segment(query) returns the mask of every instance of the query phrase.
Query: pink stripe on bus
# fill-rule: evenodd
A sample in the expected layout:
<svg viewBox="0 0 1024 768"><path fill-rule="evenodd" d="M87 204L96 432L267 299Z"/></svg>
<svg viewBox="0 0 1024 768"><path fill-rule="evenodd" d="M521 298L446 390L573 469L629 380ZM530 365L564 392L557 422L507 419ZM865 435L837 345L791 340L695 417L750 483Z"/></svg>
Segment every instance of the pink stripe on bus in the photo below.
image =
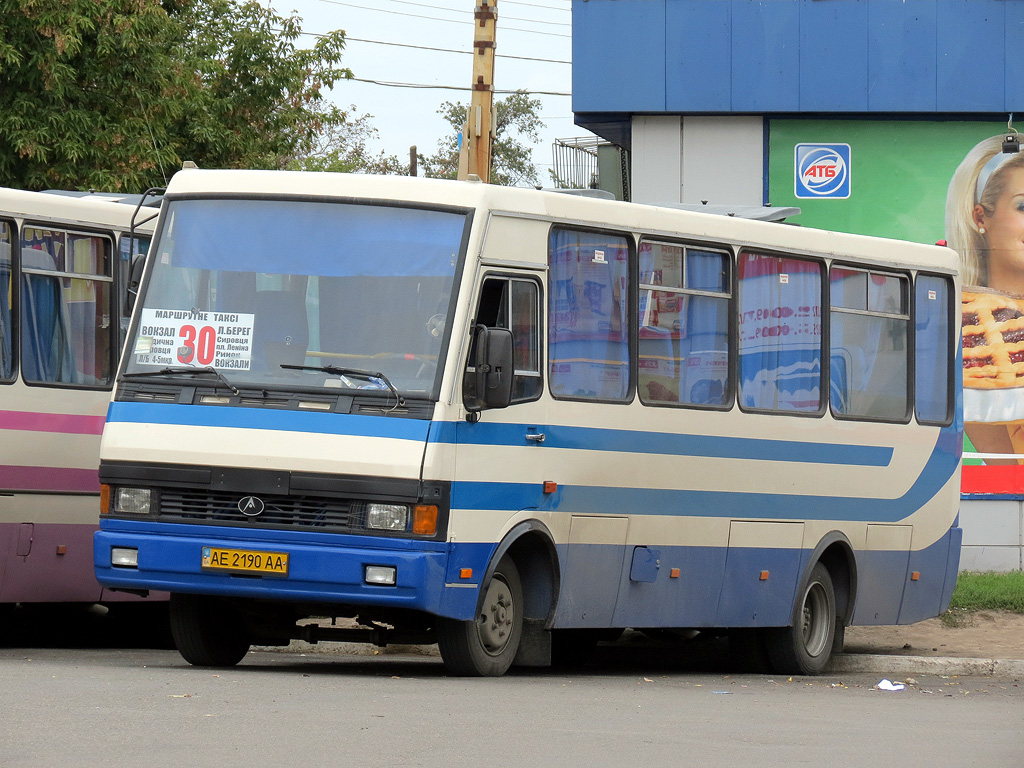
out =
<svg viewBox="0 0 1024 768"><path fill-rule="evenodd" d="M14 411L0 410L0 429L75 434L90 434L97 435L101 434L105 418L101 416Z"/></svg>
<svg viewBox="0 0 1024 768"><path fill-rule="evenodd" d="M0 491L77 492L99 493L100 487L97 469L87 469L27 466L0 465Z"/></svg>

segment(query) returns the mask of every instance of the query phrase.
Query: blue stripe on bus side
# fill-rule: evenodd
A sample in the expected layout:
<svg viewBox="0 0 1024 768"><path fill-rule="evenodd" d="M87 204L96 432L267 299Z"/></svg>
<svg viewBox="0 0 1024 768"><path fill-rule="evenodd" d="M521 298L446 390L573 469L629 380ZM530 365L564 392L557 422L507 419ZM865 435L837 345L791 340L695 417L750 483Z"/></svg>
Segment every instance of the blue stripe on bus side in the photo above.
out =
<svg viewBox="0 0 1024 768"><path fill-rule="evenodd" d="M720 458L861 466L888 466L895 451L889 446L863 446L829 443L687 434L673 434L645 431L551 425L536 425L535 430L545 434L544 449L552 448ZM523 446L526 424L480 423L465 426L457 422L444 422L431 432L431 442L473 445Z"/></svg>
<svg viewBox="0 0 1024 768"><path fill-rule="evenodd" d="M543 511L648 515L679 515L738 518L839 520L893 522L905 519L923 506L943 487L958 467L960 454L955 430L942 430L927 463L909 489L898 498L844 497L726 491L686 490L596 486L561 486L552 494L544 494L541 480L554 478L541 478L535 483L480 482L458 481L452 487L452 508L499 510L537 509Z"/></svg>
<svg viewBox="0 0 1024 768"><path fill-rule="evenodd" d="M114 402L108 408L107 421L113 423L142 423L289 431L426 441L441 444L524 446L525 425L494 423L462 426L461 422L439 422L370 416L230 407ZM640 454L689 456L856 466L889 466L894 450L886 446L863 446L823 443L609 429L544 425L536 428L545 434L545 448L622 452Z"/></svg>
<svg viewBox="0 0 1024 768"><path fill-rule="evenodd" d="M166 424L171 425L236 428L389 438L422 441L427 439L430 421L344 414L234 407L199 406L184 404L160 404L121 402L112 402L108 408L107 421L114 423Z"/></svg>

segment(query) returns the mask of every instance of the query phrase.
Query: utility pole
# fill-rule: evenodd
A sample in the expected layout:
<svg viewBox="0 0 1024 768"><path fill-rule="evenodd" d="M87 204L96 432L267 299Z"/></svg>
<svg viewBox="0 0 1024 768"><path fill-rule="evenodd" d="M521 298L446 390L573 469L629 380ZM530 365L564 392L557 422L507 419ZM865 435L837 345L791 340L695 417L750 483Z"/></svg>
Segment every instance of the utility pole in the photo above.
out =
<svg viewBox="0 0 1024 768"><path fill-rule="evenodd" d="M489 181L493 124L493 87L497 10L497 0L480 0L475 9L472 97L466 124L463 131L463 141L460 156L458 178L463 181L472 173L485 182Z"/></svg>

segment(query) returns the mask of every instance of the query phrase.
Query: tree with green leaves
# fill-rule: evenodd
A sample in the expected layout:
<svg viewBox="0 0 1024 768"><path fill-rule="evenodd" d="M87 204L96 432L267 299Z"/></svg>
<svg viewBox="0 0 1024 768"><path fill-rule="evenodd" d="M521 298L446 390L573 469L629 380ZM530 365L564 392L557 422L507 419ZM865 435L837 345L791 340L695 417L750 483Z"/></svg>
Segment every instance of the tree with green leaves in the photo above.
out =
<svg viewBox="0 0 1024 768"><path fill-rule="evenodd" d="M538 177L532 158L531 145L540 142L539 132L544 126L538 115L541 104L540 100L531 98L526 91L519 90L495 102L494 140L492 146L491 183L508 186L537 185ZM452 134L438 141L438 151L433 155L420 158L427 177L456 179L458 170L459 150L457 134L463 130L468 110L467 104L444 102L438 112L454 129Z"/></svg>
<svg viewBox="0 0 1024 768"><path fill-rule="evenodd" d="M310 50L294 46L301 30L299 17L282 17L258 3L223 0L0 0L0 185L31 189L54 188L94 188L135 191L160 184L187 159L203 167L278 168L294 156L309 151L319 134L344 118L338 111L316 109L325 90L352 73L339 65L344 47L344 32L324 34Z"/></svg>
<svg viewBox="0 0 1024 768"><path fill-rule="evenodd" d="M286 165L289 170L405 175L409 174L409 165L401 161L397 156L386 154L382 151L374 156L366 144L379 136L379 131L369 123L373 116L368 114L357 114L355 105L351 105L348 112L340 110L334 105L319 104L317 110L333 113L330 118L323 121L324 127L305 151L297 153Z"/></svg>

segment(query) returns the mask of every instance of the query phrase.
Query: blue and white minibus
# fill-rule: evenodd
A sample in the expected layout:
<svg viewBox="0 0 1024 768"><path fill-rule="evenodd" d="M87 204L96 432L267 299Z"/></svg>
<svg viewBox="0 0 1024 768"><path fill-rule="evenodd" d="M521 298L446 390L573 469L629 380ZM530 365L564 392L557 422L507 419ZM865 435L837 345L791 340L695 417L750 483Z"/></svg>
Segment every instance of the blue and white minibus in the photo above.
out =
<svg viewBox="0 0 1024 768"><path fill-rule="evenodd" d="M961 536L958 520L961 432L957 257L946 248L822 231L778 223L480 183L355 175L186 170L171 180L136 304L101 443L102 514L93 552L97 577L109 589L170 591L173 636L185 660L197 665L232 665L255 645L283 645L296 638L438 643L445 667L457 675L501 675L513 664L544 666L622 628L686 630L732 635L776 672L821 672L850 624L906 624L941 614L948 604L957 574Z"/></svg>

